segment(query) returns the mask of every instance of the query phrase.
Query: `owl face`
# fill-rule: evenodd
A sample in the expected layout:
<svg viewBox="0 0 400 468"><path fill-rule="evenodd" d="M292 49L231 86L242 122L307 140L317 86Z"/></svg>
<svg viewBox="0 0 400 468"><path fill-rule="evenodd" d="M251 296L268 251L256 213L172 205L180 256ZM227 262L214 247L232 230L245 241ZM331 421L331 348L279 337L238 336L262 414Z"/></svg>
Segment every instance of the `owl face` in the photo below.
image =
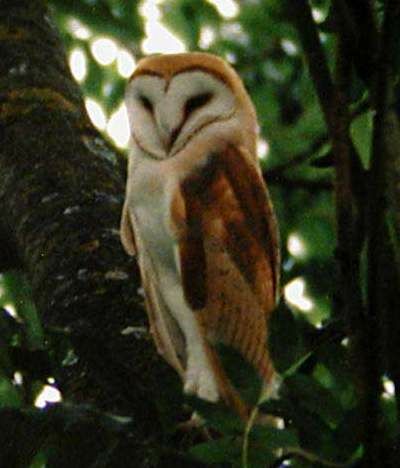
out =
<svg viewBox="0 0 400 468"><path fill-rule="evenodd" d="M205 54L192 54L199 60L186 64L182 55L151 57L141 61L127 88L126 103L129 110L130 125L133 142L148 156L162 160L173 156L185 148L193 138L212 126L217 127L219 133L224 126L231 126L236 121L241 109L235 82L226 70L222 73L218 59L213 57L215 63L203 63L211 58Z"/></svg>

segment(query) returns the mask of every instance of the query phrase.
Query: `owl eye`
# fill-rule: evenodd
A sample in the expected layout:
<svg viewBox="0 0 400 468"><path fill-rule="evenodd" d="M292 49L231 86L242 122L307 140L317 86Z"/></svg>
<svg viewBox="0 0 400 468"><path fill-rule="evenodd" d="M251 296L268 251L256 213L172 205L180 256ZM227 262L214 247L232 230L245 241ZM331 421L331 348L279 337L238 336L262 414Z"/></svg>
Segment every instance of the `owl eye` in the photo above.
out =
<svg viewBox="0 0 400 468"><path fill-rule="evenodd" d="M145 109L152 114L153 114L153 105L149 99L145 96L141 95L140 97L139 95L139 99Z"/></svg>
<svg viewBox="0 0 400 468"><path fill-rule="evenodd" d="M202 93L187 100L185 106L185 115L188 116L193 112L198 109L202 107L210 101L212 97L212 93Z"/></svg>

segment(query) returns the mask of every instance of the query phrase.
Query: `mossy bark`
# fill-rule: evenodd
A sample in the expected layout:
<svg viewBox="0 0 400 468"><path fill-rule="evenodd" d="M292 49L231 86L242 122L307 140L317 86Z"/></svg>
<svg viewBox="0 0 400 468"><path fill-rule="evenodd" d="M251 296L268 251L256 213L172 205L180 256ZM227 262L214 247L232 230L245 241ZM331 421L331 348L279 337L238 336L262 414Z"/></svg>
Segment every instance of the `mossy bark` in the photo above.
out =
<svg viewBox="0 0 400 468"><path fill-rule="evenodd" d="M77 358L65 366L55 370L57 381L66 400L94 404L97 408L133 417L136 429L130 447L146 447L146 453L150 453L164 441L158 408L161 382L171 379L172 371L160 360L146 330L147 322L142 298L138 293L140 280L136 264L123 252L119 237L119 222L124 193L124 182L118 156L92 126L86 113L79 88L71 77L62 45L44 2L40 0L0 0L0 232L14 254L15 263L21 266L31 283L34 300L44 326L64 330L71 341ZM149 458L142 456L143 467L157 465L156 461L149 464Z"/></svg>

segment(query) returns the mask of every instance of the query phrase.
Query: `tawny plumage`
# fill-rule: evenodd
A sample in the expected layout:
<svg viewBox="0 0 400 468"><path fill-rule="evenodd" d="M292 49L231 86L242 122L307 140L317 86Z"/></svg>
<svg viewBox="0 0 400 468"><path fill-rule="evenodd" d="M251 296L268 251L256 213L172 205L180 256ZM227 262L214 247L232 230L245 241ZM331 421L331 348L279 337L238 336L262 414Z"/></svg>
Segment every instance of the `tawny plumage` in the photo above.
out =
<svg viewBox="0 0 400 468"><path fill-rule="evenodd" d="M279 276L279 257L276 222L256 156L257 125L255 111L240 79L231 67L220 58L208 54L193 53L150 57L140 61L127 88L126 100L132 136L126 195L121 224L122 241L128 253L138 255L151 330L158 350L183 378L185 392L210 401L224 400L245 418L248 410L227 377L214 347L219 342L234 348L257 369L264 382L266 390L273 385L274 371L267 347L268 319L275 305Z"/></svg>

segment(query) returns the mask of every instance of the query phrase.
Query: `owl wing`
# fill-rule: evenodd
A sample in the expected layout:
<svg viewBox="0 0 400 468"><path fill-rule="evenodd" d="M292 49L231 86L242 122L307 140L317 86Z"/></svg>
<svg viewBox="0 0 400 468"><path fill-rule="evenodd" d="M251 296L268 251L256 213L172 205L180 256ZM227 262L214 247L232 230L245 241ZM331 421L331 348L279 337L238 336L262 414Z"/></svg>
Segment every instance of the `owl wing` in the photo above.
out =
<svg viewBox="0 0 400 468"><path fill-rule="evenodd" d="M210 284L207 280L207 259L205 241L214 241L226 251L247 283L253 291L262 307L271 310L275 303L278 282L279 262L278 237L276 223L268 193L262 177L250 155L242 147L227 146L225 150L211 155L205 165L196 172L188 176L181 184L179 196L183 197L185 223L185 227L179 241L179 259L183 287L186 300L193 309L203 309L207 304ZM176 219L178 223L182 225L182 219Z"/></svg>
<svg viewBox="0 0 400 468"><path fill-rule="evenodd" d="M139 235L136 241L135 237L133 224L127 203L125 203L123 208L120 229L122 243L126 251L130 255L136 255L138 251L141 252L138 258L142 279L142 283L145 293L146 311L147 309L150 325L150 330L156 345L158 351L171 366L175 368L180 375L183 375L183 371L185 359L185 349L183 337L176 322L170 313L155 283L157 280L157 275L152 264L151 258L141 241Z"/></svg>
<svg viewBox="0 0 400 468"><path fill-rule="evenodd" d="M145 294L146 308L148 314L150 326L150 330L158 351L161 356L183 377L186 358L184 338L177 324L163 298L158 287L156 286L157 278L157 274L152 266L150 257L145 251L144 255L140 255L139 260L143 286Z"/></svg>
<svg viewBox="0 0 400 468"><path fill-rule="evenodd" d="M132 256L136 255L137 251L135 238L134 231L131 219L127 202L125 201L122 212L122 215L120 225L120 231L121 241L125 250L128 254Z"/></svg>

